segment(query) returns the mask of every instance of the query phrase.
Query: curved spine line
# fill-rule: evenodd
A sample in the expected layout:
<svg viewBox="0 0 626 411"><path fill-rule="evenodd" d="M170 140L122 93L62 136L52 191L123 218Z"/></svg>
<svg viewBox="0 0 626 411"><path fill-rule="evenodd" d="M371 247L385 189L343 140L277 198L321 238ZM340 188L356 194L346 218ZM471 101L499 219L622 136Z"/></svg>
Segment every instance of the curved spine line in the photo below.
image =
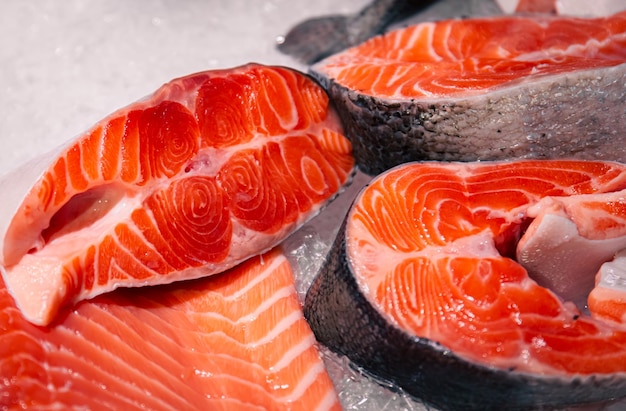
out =
<svg viewBox="0 0 626 411"><path fill-rule="evenodd" d="M132 336L145 341L157 351L164 353L163 358L168 358L174 365L176 361L151 339L145 339L141 336L132 328L121 321L110 312L101 308L94 304L91 308L100 314L96 316L89 316L77 315L75 318L80 322L74 327L61 326L67 331L70 336L75 336L78 329L94 327L103 334L118 334L109 332L109 328L124 329L123 334L130 340ZM171 376L165 364L161 365L150 357L150 353L143 351L139 351L127 345L120 339L118 343L123 344L133 353L151 364L161 370L162 374L159 378L149 379L152 381L164 391L169 392L183 403L187 402L185 397L181 392L171 390L167 383L167 379L171 378L175 380L178 376ZM127 382L124 386L141 394L139 386L136 382L142 379L151 377L142 374L140 370L132 368L128 368L129 374L127 379L122 379L118 373L105 372L102 367L95 363L91 363L94 367L90 367L108 375L115 381L122 381ZM85 338L81 341L103 354L97 357L105 361L117 362L120 358L115 356L92 341ZM177 342L166 335L161 333L148 322L143 323L149 325L160 338L166 339L174 345L178 346L182 349ZM164 322L161 318L155 315L151 314L158 322ZM89 327L81 327L81 323L88 323ZM98 322L92 320L92 318L100 318ZM155 397L160 403L165 401Z"/></svg>
<svg viewBox="0 0 626 411"><path fill-rule="evenodd" d="M77 143L68 149L65 155L65 170L71 184L71 191L67 194L73 194L77 192L83 191L89 188L89 180L85 177L81 159L82 155L81 145Z"/></svg>
<svg viewBox="0 0 626 411"><path fill-rule="evenodd" d="M333 409L338 405L338 399L336 394L334 390L331 385L327 390L325 395L315 409L315 411L325 411Z"/></svg>
<svg viewBox="0 0 626 411"><path fill-rule="evenodd" d="M153 210L145 207L141 210L143 215L147 218L150 225L145 231L150 231L158 234L154 235L160 237L163 241L158 245L147 239L142 230L138 230L142 232L142 237L146 239L146 244L150 245L160 257L168 263L168 265L173 266L174 261L172 259L176 260L175 262L181 265L185 265L183 258L177 255L169 241L165 241L160 234L159 225L156 220ZM173 257L168 258L165 254L166 253ZM133 218L133 225L137 224Z"/></svg>
<svg viewBox="0 0 626 411"><path fill-rule="evenodd" d="M98 181L106 181L104 177L102 168L105 161L108 161L105 156L106 154L106 146L109 140L107 139L105 129L104 127L99 129L98 140L99 144L96 144L97 152L93 157L97 157L99 165L96 168L97 176L90 176L91 182ZM119 151L117 154L119 155Z"/></svg>
<svg viewBox="0 0 626 411"><path fill-rule="evenodd" d="M284 317L264 336L250 345L257 346L268 344L272 342L276 338L291 326L301 320L302 316L301 311L295 310L288 315Z"/></svg>
<svg viewBox="0 0 626 411"><path fill-rule="evenodd" d="M305 374L300 376L298 383L289 394L279 397L280 401L285 403L294 402L305 394L307 389L313 385L317 380L318 376L326 372L324 365L319 361L314 366L309 368Z"/></svg>
<svg viewBox="0 0 626 411"><path fill-rule="evenodd" d="M393 36L393 43L390 45L385 44L385 49L389 54L389 51L393 51L397 54L396 58L401 59L401 51L406 47L410 47L415 44L416 41L419 37L419 26L415 26L405 31L400 31L392 33L390 36ZM383 37L388 38L388 35Z"/></svg>
<svg viewBox="0 0 626 411"><path fill-rule="evenodd" d="M90 186L93 181L102 180L99 166L101 158L100 149L102 145L103 135L102 127L95 127L94 130L84 135L82 139L76 144L79 148L81 152L80 166L85 172L89 181L87 185ZM95 149L98 153L91 153Z"/></svg>
<svg viewBox="0 0 626 411"><path fill-rule="evenodd" d="M134 223L129 223L125 225L127 229L139 238L143 246L151 250L155 255L159 256L161 263L167 267L167 272L160 272L150 268L146 266L139 260L138 264L153 272L156 276L165 274L176 270L159 251L145 236L143 232ZM117 240L116 243L120 245L120 248L124 248L121 241L119 237L119 233L115 231L115 236ZM125 247L128 253L134 256L132 250L127 247ZM136 256L134 260L138 260Z"/></svg>
<svg viewBox="0 0 626 411"><path fill-rule="evenodd" d="M287 261L284 256L281 255L271 259L270 260L269 264L263 263L264 267L262 271L257 275L255 276L243 287L236 289L234 293L224 296L223 299L225 301L231 301L240 299L258 284L269 278L276 269L281 265Z"/></svg>
<svg viewBox="0 0 626 411"><path fill-rule="evenodd" d="M301 339L298 343L293 345L290 349L286 351L284 355L276 361L276 363L270 368L275 371L279 371L291 365L295 359L307 351L312 347L314 347L315 341L315 337L311 334L305 338Z"/></svg>
<svg viewBox="0 0 626 411"><path fill-rule="evenodd" d="M287 298L288 298L294 294L293 290L293 286L286 286L274 293L270 298L266 299L253 311L234 320L231 317L215 312L202 313L203 317L217 319L228 323L233 326L253 322L257 319L259 315L271 308L281 300ZM269 337L270 333L264 337L257 341L245 341L253 345L262 345ZM273 338L281 332L275 332L271 338ZM291 315L298 314L298 311L293 311ZM289 325L295 322L296 321L291 321ZM278 323L274 326L276 327L281 323ZM219 301L225 300L224 298Z"/></svg>
<svg viewBox="0 0 626 411"><path fill-rule="evenodd" d="M437 26L433 25L428 27L427 40L428 52L431 57L431 61L435 62L439 62L447 59L436 50L435 43L436 38L435 35L437 31ZM450 33L451 33L451 24L447 24L445 28L445 35L442 40L440 44L445 47L441 50L446 54L448 59L454 59L448 46Z"/></svg>
<svg viewBox="0 0 626 411"><path fill-rule="evenodd" d="M445 58L440 54L438 54L442 59L447 59L451 61L457 61L462 59L465 57L462 55L456 55L450 47L450 39L452 38L453 30L453 24L445 24L444 34L441 43L442 47L444 47L442 51L445 53Z"/></svg>
<svg viewBox="0 0 626 411"><path fill-rule="evenodd" d="M243 316L234 323L250 322L255 320L262 313L270 309L275 305L282 299L288 298L294 294L294 290L293 286L289 285L281 288L275 291L269 298L265 298L261 304L252 312Z"/></svg>
<svg viewBox="0 0 626 411"><path fill-rule="evenodd" d="M371 86L373 90L385 89L385 76L388 70L393 71L395 67L391 66L384 66L378 67L375 71L375 77L371 81Z"/></svg>
<svg viewBox="0 0 626 411"><path fill-rule="evenodd" d="M267 105L278 120L283 130L285 131L294 129L299 120L299 115L296 109L294 91L289 86L286 76L294 77L291 73L275 72L279 76L281 80L280 84L273 83L274 86L280 86L284 88L285 94L289 96L289 107L291 107L291 118L287 119L283 118L276 110L271 101L266 101ZM269 98L267 87L263 83L264 95ZM291 120L286 122L283 120Z"/></svg>
<svg viewBox="0 0 626 411"><path fill-rule="evenodd" d="M160 275L176 270L162 256L156 249L153 244L147 241L143 234L134 224L130 223L131 224L121 224L116 227L115 228L112 234L112 242L121 250L126 252L126 255L132 256L135 263L148 270L154 274L152 275ZM141 258L139 257L142 253L146 256L150 255L150 261L154 263L153 267L161 266L165 266L167 270L157 270L142 262ZM132 250L127 244L134 241L140 242L142 246ZM136 236L129 241L122 241L122 236L127 236L129 234ZM150 254L143 248L144 247L152 253Z"/></svg>
<svg viewBox="0 0 626 411"><path fill-rule="evenodd" d="M131 368L127 368L128 373L128 379L123 379L119 373L114 373L106 371L97 363L87 361L87 358L83 358L81 362L91 365L84 368L105 375L111 380L124 387L130 393L129 397L123 396L118 392L112 393L111 390L106 390L113 396L123 402L127 402L131 404L136 404L132 397L139 397L143 398L145 395L145 390L139 387L136 382L150 377L143 374L138 370ZM83 339L85 345L89 346L101 353L99 357L102 361L110 361L114 363L120 360L108 351L102 349L101 347L86 339ZM176 391L170 389L166 384L159 380L153 379L149 379L152 381L164 391L170 392L173 396L178 398L180 403L187 403L186 399ZM156 402L160 404L163 409L173 409L167 405L167 402L157 396L150 396ZM84 377L82 373L75 371L73 374L75 378L78 375L87 382L91 380ZM70 337L74 336L74 330L67 328ZM60 370L59 374L63 374L66 370L62 367L58 367ZM90 326L100 327L100 324L93 324ZM151 361L147 357L146 361ZM141 355L141 353L134 351L135 352ZM102 381L101 375L99 380Z"/></svg>
<svg viewBox="0 0 626 411"><path fill-rule="evenodd" d="M265 402L272 402L271 396L267 389L271 390L271 388L264 385L249 380L245 380L234 374L228 373L228 370L220 369L221 373L212 375L212 378L225 380L224 386L230 386L234 385L238 386L237 388L232 390L231 393L241 393L240 397L235 400L247 405L254 405ZM249 367L256 364L245 363ZM263 400L258 399L262 394ZM223 401L223 397L217 400ZM234 400L231 396L230 400Z"/></svg>
<svg viewBox="0 0 626 411"><path fill-rule="evenodd" d="M167 410L176 411L177 407L168 406L168 403L153 395L149 397L160 404L156 407L146 406L145 402L138 402L133 399L145 394L135 387L136 394L127 396L113 390L111 390L107 385L106 394L98 397L98 406L104 409L119 409L123 406L125 410L130 409L143 410L150 409ZM71 396L72 403L76 404L80 404L76 397L79 395L84 398L84 403L88 403L93 402L94 398L79 392L75 393L66 388L63 393ZM72 375L72 380L68 385L76 385L75 381L79 380L83 381L83 385L89 385L94 383L91 379L75 371ZM69 400L63 400L62 398L55 401L63 406L56 408L52 404L44 409L56 410L54 409L66 409ZM68 371L59 365L58 367L50 367L48 371L49 374L55 373L59 375L63 375ZM125 381L124 387L135 386L129 381ZM46 390L50 390L50 386L41 387ZM57 398L62 396L57 394ZM113 376L111 373L106 374ZM91 368L97 368L92 366Z"/></svg>
<svg viewBox="0 0 626 411"><path fill-rule="evenodd" d="M398 82L399 83L392 94L397 95L401 93L402 86L407 83L410 79L406 75L410 72L411 68L409 65L400 65L396 66L389 66L381 71L385 70L389 70L390 72L386 82L384 85L385 88L389 88ZM404 80L404 82L400 83L399 82L400 80Z"/></svg>

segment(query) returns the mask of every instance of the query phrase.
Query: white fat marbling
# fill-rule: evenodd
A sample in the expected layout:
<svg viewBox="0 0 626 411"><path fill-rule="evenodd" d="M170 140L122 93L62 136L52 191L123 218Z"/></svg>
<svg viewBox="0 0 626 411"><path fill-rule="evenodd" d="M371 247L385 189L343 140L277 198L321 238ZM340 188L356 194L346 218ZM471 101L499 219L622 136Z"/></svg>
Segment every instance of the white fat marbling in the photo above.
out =
<svg viewBox="0 0 626 411"><path fill-rule="evenodd" d="M315 0L159 0L30 0L2 0L0 8L0 175L74 137L111 112L148 94L170 79L201 70L232 67L252 61L268 64L279 64L304 69L288 57L280 55L274 48L275 39L296 23L313 15L353 12L366 4L367 0ZM349 368L346 361L325 353L325 358L338 387L344 408L348 410L425 410L423 406L373 383ZM320 262L319 253L326 249L356 188L352 186L341 201L333 203L325 214L315 219L300 237L294 237L290 243L293 249L303 251L296 259L301 267L311 267L310 256L317 268ZM563 4L584 11L591 5L596 13L602 13L625 0L562 0ZM499 0L508 11L514 8L515 0ZM358 175L355 184L365 184L366 178ZM0 193L0 212L4 205Z"/></svg>

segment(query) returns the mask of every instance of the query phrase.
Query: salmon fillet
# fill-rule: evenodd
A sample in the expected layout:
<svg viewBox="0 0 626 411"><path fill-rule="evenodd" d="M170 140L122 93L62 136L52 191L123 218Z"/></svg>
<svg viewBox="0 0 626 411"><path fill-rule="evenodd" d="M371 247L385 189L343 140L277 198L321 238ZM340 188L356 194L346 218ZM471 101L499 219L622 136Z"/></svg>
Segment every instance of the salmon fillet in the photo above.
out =
<svg viewBox="0 0 626 411"><path fill-rule="evenodd" d="M22 316L0 279L0 339L3 343L0 350L0 409L183 410L201 409L222 410L341 410L337 395L316 349L314 337L302 314L290 265L279 249L260 255L222 274L203 279L157 287L118 290L77 304L73 309L63 309L54 323L45 328L33 325Z"/></svg>

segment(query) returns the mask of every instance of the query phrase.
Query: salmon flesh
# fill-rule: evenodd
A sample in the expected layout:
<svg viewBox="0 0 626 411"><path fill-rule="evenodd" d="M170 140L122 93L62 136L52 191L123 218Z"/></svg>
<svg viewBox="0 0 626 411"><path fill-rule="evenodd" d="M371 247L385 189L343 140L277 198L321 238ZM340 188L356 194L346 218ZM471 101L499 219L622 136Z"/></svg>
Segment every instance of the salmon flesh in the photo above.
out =
<svg viewBox="0 0 626 411"><path fill-rule="evenodd" d="M233 69L202 72L170 81L151 95L112 114L50 156L30 164L2 180L4 205L0 228L0 264L5 284L26 319L41 326L51 323L60 307L118 288L153 285L217 274L274 246L318 212L348 181L354 168L350 142L342 135L342 127L323 89L306 75L291 69L251 64Z"/></svg>
<svg viewBox="0 0 626 411"><path fill-rule="evenodd" d="M455 161L498 160L530 158L543 159L568 158L626 161L626 105L626 11L611 16L599 18L580 18L548 15L495 17L427 22L396 30L373 38L359 45L329 57L311 67L311 72L326 88L334 101L354 147L356 162L364 172L374 175L401 163L419 160Z"/></svg>
<svg viewBox="0 0 626 411"><path fill-rule="evenodd" d="M521 160L508 162L454 163L406 163L377 176L355 199L326 263L308 291L304 311L319 342L344 355L369 372L442 410L508 410L547 409L605 401L626 396L626 271L624 263L626 244L626 164L577 160ZM575 306L581 292L588 298L588 308Z"/></svg>
<svg viewBox="0 0 626 411"><path fill-rule="evenodd" d="M303 316L294 285L293 273L285 256L277 249L249 260L222 274L187 282L137 289L123 289L80 302L71 310L64 311L51 327L39 327L25 321L0 278L0 382L0 410L30 409L151 410L311 410L324 411L341 409L336 392L316 349L314 337Z"/></svg>

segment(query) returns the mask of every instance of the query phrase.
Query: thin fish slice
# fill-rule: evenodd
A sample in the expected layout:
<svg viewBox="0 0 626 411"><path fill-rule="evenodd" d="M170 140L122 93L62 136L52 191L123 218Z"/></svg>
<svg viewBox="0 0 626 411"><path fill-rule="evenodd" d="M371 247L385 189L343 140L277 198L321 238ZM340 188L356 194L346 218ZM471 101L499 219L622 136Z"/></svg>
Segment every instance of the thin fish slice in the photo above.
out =
<svg viewBox="0 0 626 411"><path fill-rule="evenodd" d="M444 21L419 24L387 33L323 60L311 67L311 73L321 81L335 103L352 142L359 167L369 174L376 174L401 163L414 160L472 161L523 158L576 158L626 161L626 146L623 141L626 113L624 109L626 73L626 11L607 17L586 19L563 16L513 16Z"/></svg>
<svg viewBox="0 0 626 411"><path fill-rule="evenodd" d="M306 297L305 314L318 340L378 377L393 382L411 394L443 410L508 410L560 407L605 401L626 396L626 323L605 320L601 309L596 317L589 316L551 290L539 285L515 258L516 253L534 249L527 244L561 238L558 230L537 240L539 231L531 226L551 213L537 206L547 199L569 201L576 209L586 209L605 193L613 199L602 203L604 208L581 219L569 218L589 242L612 238L620 243L616 248L626 249L626 209L614 199L626 197L626 166L619 163L582 161L527 161L472 163L412 163L399 166L375 178L356 198L336 241L326 266L314 281ZM540 257L565 264L562 274L577 277L555 253L546 252ZM586 273L592 280L600 264L613 258L614 249L608 249L593 271ZM614 303L626 299L626 290L610 286ZM608 222L622 226L611 233L605 229ZM588 253L587 244L579 245L578 254Z"/></svg>
<svg viewBox="0 0 626 411"><path fill-rule="evenodd" d="M0 279L0 338L3 342L0 354L0 409L53 409L187 410L198 409L225 410L340 410L339 400L314 344L315 339L302 314L289 263L280 251L274 250L250 260L221 275L189 282L151 288L121 290L80 303L72 310L65 310L50 328L36 327L23 318Z"/></svg>
<svg viewBox="0 0 626 411"><path fill-rule="evenodd" d="M59 307L118 288L160 284L218 273L275 245L321 209L348 182L353 166L351 148L324 91L313 80L294 70L252 64L234 69L204 72L173 80L148 97L110 115L50 158L7 177L2 184L4 202L0 230L0 263L7 288L28 320L40 325L50 323Z"/></svg>

